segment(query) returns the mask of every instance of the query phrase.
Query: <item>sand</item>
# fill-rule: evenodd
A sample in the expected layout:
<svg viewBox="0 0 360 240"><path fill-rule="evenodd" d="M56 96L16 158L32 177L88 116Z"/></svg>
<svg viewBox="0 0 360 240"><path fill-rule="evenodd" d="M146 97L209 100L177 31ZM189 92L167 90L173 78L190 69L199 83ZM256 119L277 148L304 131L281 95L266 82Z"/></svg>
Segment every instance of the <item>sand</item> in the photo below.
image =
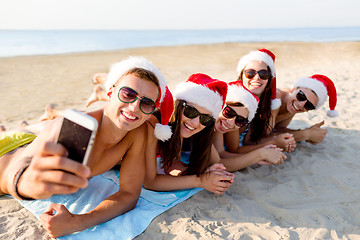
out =
<svg viewBox="0 0 360 240"><path fill-rule="evenodd" d="M299 114L290 125L295 128L304 128L324 120L328 134L323 143L314 146L305 142L298 143L296 151L290 154L284 164L280 166L251 167L235 173L235 182L223 196L218 196L206 191L201 192L155 218L145 232L136 239L311 239L360 239L360 164L358 154L360 147L359 89L360 69L360 42L314 43L233 43L168 47L141 48L108 52L3 58L0 58L0 123L8 129L16 128L19 120L26 120L30 123L36 123L47 103L56 103L59 110L69 107L85 110L84 105L93 88L91 78L94 73L107 71L110 64L131 55L136 56L144 56L152 61L164 74L173 90L177 83L186 79L190 74L200 72L225 81L236 80L236 68L239 58L250 51L260 48L268 48L276 54L277 83L280 88L290 87L297 78L309 76L316 73L325 74L333 80L337 88L338 94L337 110L341 116L333 119L326 117L327 103L320 109L314 112ZM10 197L0 197L0 239L45 239L49 238L35 217ZM89 107L90 110L103 106L100 102Z"/></svg>

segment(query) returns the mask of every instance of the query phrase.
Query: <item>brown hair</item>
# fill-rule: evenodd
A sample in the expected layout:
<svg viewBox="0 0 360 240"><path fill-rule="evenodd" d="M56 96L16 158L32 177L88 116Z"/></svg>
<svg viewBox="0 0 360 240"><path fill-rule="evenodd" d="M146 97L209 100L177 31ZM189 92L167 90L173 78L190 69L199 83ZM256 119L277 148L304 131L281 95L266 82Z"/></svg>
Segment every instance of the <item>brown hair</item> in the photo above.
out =
<svg viewBox="0 0 360 240"><path fill-rule="evenodd" d="M159 140L159 149L162 156L162 162L165 167L170 167L175 159L180 159L182 150L190 151L190 155L189 162L187 170L183 172L183 176L184 175L196 174L198 176L203 173L210 164L210 157L214 127L214 123L206 127L202 130L189 138L183 140L183 144L181 144L180 131L182 116L184 107L183 104L186 101L180 100L175 100L175 109L170 119L169 124L171 127L173 133L171 138L167 141L163 142Z"/></svg>
<svg viewBox="0 0 360 240"><path fill-rule="evenodd" d="M256 142L260 141L262 137L266 136L267 131L272 131L271 126L270 128L271 108L272 83L273 78L271 73L271 69L267 66L267 69L270 73L270 77L264 90L259 99L260 99L256 113L254 118L251 122L251 126L250 124L251 129L251 133L250 137L252 142ZM238 80L239 80L243 81L243 73L244 69L243 69L240 74L238 78Z"/></svg>
<svg viewBox="0 0 360 240"><path fill-rule="evenodd" d="M132 74L133 75L139 78L153 82L155 85L159 87L159 81L155 74L152 72L148 70L142 68L138 68L136 67L134 68L133 68L124 73L114 85L115 86L120 79L124 76ZM158 99L160 94L158 91L158 95L157 99Z"/></svg>

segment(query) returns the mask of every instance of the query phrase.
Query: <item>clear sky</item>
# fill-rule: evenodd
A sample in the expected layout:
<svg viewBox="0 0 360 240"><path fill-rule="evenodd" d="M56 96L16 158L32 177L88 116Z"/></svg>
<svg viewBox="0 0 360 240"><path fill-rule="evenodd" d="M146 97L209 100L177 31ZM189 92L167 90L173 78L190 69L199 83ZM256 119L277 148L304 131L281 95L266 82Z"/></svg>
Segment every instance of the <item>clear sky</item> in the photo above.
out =
<svg viewBox="0 0 360 240"><path fill-rule="evenodd" d="M0 0L0 29L218 29L241 28L285 28L308 27L329 27L360 26L360 0L250 0L246 1L240 0L129 0L6 0Z"/></svg>

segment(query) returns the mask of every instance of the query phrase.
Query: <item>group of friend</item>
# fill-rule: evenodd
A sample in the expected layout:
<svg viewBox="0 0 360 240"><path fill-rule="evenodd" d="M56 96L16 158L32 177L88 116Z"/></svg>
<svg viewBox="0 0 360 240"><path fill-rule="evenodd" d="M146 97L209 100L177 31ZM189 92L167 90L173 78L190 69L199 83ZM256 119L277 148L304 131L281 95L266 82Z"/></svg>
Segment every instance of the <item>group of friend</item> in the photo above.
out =
<svg viewBox="0 0 360 240"><path fill-rule="evenodd" d="M224 194L235 180L233 172L255 164L264 165L278 165L283 163L286 158L285 152L292 152L296 147L296 142L304 140L313 144L321 143L327 134L327 130L322 128L324 121L305 129L289 129L288 126L295 114L318 109L329 98L329 116L336 116L336 90L332 81L327 77L319 74L298 79L291 89L281 90L276 88L275 54L266 49L260 49L249 53L239 60L237 69L238 79L228 83L201 73L194 74L176 86L175 90L171 93L161 72L149 61L142 57L132 57L112 65L108 74L96 74L95 83L104 83L105 89L97 86L87 105L99 100L106 100L104 107L98 110L86 113L98 120L99 126L87 167L66 157L68 151L60 144L54 142L61 124L59 117L43 122L39 131L4 132L0 136L0 194L9 194L18 199L27 200L48 198L55 194L70 194L86 187L90 178L120 165L120 184L119 191L105 199L93 210L85 214L72 214L62 204L51 204L46 212L41 215L41 223L49 232L52 238L83 230L111 219L133 209L137 202L142 187L156 191L168 191L200 187L217 194Z"/></svg>

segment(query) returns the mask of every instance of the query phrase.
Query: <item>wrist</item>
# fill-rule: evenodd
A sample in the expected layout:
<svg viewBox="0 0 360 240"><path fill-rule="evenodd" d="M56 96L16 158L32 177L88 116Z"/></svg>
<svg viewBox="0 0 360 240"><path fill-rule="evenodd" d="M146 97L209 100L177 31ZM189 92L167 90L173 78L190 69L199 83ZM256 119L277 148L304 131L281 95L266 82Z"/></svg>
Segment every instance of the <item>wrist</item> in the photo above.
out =
<svg viewBox="0 0 360 240"><path fill-rule="evenodd" d="M205 188L203 187L202 178L204 173L203 173L198 176L194 175L195 176L195 180L196 186L195 187Z"/></svg>

